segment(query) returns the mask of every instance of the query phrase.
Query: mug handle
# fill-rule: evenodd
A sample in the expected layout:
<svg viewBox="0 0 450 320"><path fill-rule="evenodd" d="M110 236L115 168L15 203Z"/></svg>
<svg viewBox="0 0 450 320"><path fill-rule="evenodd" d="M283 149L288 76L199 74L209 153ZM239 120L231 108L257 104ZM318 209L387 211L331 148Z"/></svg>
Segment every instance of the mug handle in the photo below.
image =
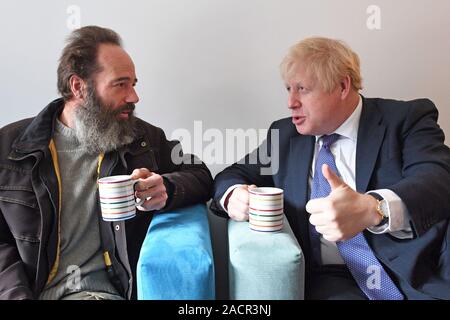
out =
<svg viewBox="0 0 450 320"><path fill-rule="evenodd" d="M141 206L146 200L147 199L142 199L136 198L136 197L135 195L136 202L135 200L135 205L137 206ZM135 184L139 182L139 179L136 180L133 180L133 188L135 193L136 191L135 186L137 185ZM140 201L137 201L138 200Z"/></svg>

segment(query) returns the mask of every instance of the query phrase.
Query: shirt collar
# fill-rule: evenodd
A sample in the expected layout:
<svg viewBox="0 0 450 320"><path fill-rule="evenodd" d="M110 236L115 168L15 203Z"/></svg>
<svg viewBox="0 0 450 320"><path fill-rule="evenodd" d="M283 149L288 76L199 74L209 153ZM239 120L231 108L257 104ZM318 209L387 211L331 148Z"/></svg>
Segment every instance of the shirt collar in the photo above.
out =
<svg viewBox="0 0 450 320"><path fill-rule="evenodd" d="M356 143L357 139L359 124L362 108L362 99L360 95L359 96L359 100L357 106L353 112L333 133L336 133L343 137L351 139L352 141ZM316 142L319 140L322 135L318 136L316 136Z"/></svg>

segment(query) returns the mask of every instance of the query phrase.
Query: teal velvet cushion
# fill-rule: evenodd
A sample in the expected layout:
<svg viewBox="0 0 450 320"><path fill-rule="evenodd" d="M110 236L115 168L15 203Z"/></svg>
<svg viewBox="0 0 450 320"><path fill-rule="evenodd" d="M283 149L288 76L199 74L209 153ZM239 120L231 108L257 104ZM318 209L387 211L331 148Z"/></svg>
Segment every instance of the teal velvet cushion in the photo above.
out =
<svg viewBox="0 0 450 320"><path fill-rule="evenodd" d="M230 220L228 224L229 250L229 281L230 299L279 300L304 299L304 258L300 247L285 217L283 229L279 232L271 233L253 231L249 229L248 222L238 222Z"/></svg>
<svg viewBox="0 0 450 320"><path fill-rule="evenodd" d="M153 217L141 250L137 268L137 289L138 299L143 300L157 299L164 300L168 299L181 300L185 299L200 300L215 299L214 266L210 234L207 216L207 209L204 203L168 212L157 214Z"/></svg>

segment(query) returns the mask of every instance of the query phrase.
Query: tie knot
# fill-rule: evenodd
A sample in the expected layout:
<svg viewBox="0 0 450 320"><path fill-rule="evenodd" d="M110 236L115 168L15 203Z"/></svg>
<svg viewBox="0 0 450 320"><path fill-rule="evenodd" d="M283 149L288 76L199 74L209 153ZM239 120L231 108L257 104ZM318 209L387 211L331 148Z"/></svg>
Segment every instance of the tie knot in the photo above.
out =
<svg viewBox="0 0 450 320"><path fill-rule="evenodd" d="M326 148L329 148L333 143L337 141L340 135L335 133L330 135L325 135L321 137L323 144L322 146Z"/></svg>

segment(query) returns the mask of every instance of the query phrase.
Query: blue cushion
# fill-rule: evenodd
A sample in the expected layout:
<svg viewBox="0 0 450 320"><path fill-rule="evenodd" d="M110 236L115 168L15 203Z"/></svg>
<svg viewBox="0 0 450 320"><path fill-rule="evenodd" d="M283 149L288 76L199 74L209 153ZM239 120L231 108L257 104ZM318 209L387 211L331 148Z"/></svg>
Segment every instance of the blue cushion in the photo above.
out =
<svg viewBox="0 0 450 320"><path fill-rule="evenodd" d="M303 253L292 231L286 218L284 218L284 226L282 230L274 233L251 231L248 222L238 222L230 220L228 224L229 248L229 281L230 299L235 300L295 300L304 298L304 271L305 265Z"/></svg>
<svg viewBox="0 0 450 320"><path fill-rule="evenodd" d="M139 300L150 300L154 299L161 300L171 299L178 300L190 299L195 300L215 299L214 264L207 214L207 207L203 204L196 205L154 215L141 249L140 256L137 267L137 292Z"/></svg>

